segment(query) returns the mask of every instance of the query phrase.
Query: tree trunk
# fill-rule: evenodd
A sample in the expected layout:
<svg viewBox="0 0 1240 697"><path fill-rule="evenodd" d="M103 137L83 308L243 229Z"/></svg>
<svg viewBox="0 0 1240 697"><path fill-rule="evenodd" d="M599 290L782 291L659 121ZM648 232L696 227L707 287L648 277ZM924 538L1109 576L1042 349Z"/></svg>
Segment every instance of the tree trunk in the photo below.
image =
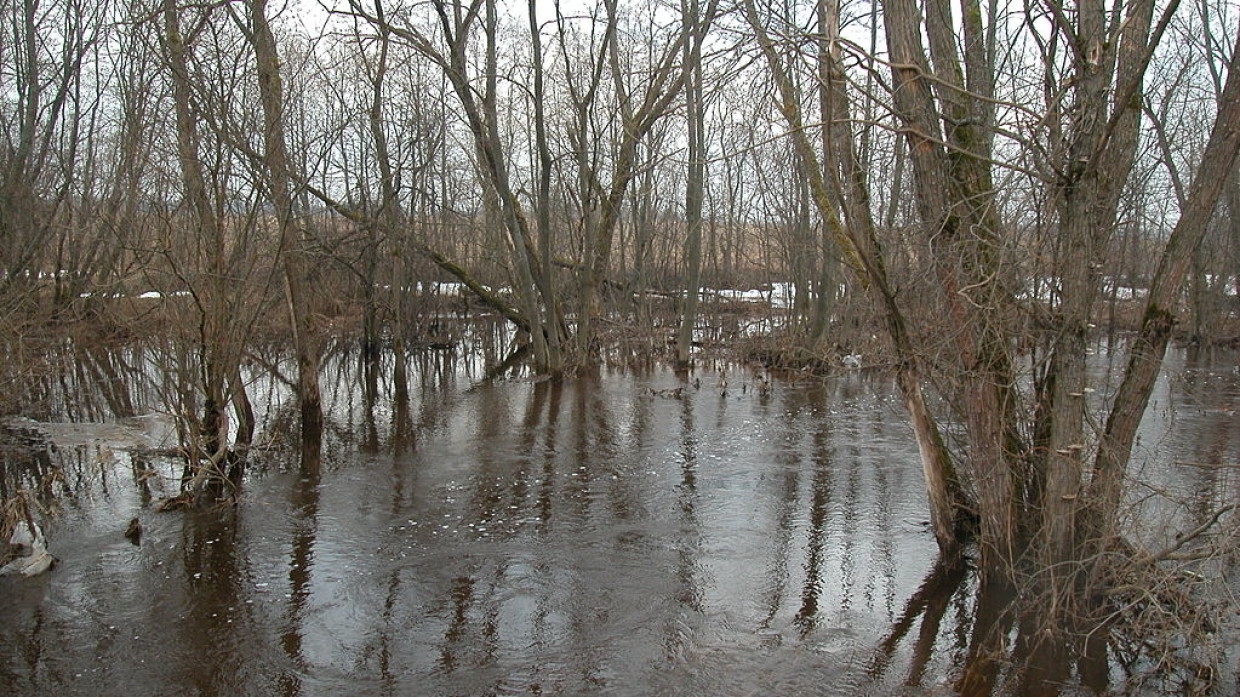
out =
<svg viewBox="0 0 1240 697"><path fill-rule="evenodd" d="M954 553L961 543L970 507L961 489L955 466L922 390L918 353L907 330L904 314L898 306L887 275L884 257L876 235L863 174L858 165L851 136L846 132L847 119L839 120L845 129L830 139L832 162L828 171L839 199L844 201L850 224L846 228L839 219L832 202L831 191L803 126L798 97L751 0L746 0L744 7L749 24L754 30L778 88L779 102L800 160L807 172L813 200L818 211L845 253L846 258L875 294L882 308L897 359L897 382L910 414L920 453L930 506L932 528L940 547L947 553ZM833 78L829 84L839 92L833 98L833 114L848 113L844 81ZM831 75L843 77L837 60L832 60Z"/></svg>
<svg viewBox="0 0 1240 697"><path fill-rule="evenodd" d="M1008 561L1014 558L1018 534L1018 462L1025 450L1016 427L1014 380L1009 344L1004 329L1010 303L998 280L1001 260L997 250L998 223L990 171L989 94L992 90L992 69L981 46L980 9L975 1L963 2L966 49L962 57L956 41L949 3L939 0L927 4L924 26L934 67L932 71L920 37L923 20L912 0L884 0L885 23L891 55L896 111L904 125L923 234L932 253L954 347L953 379L959 381L959 406L969 434L968 457L977 490L983 549L990 561ZM944 88L932 93L929 75L944 83Z"/></svg>
<svg viewBox="0 0 1240 697"><path fill-rule="evenodd" d="M545 364L549 373L558 374L565 366L563 343L566 337L553 271L553 231L551 223L551 191L553 159L547 137L543 57L540 27L537 20L537 0L528 0L528 14L533 53L534 82L533 87L535 142L537 153L536 223L538 258L537 263L543 274L542 292L545 338Z"/></svg>
<svg viewBox="0 0 1240 697"><path fill-rule="evenodd" d="M194 470L189 493L198 503L210 503L223 494L223 464L230 460L240 461L227 442L229 405L249 406L239 374L243 336L239 328L245 320L236 316L229 295L240 292L230 286L224 223L216 213L202 163L201 114L195 100L193 82L190 72L190 50L182 34L181 10L169 3L163 10L163 40L167 65L171 79L178 159L190 223L188 243L181 246L190 251L188 276L198 312L197 333L197 362L193 383L201 393L202 399L196 442L185 444ZM238 442L247 447L252 436L253 414L238 410Z"/></svg>
<svg viewBox="0 0 1240 697"><path fill-rule="evenodd" d="M312 320L306 282L313 260L306 231L298 227L294 209L293 182L285 135L283 86L280 74L277 45L266 15L267 0L246 0L249 19L248 37L255 54L259 92L264 124L264 145L263 160L282 252L282 270L298 368L298 395L300 406L302 468L308 472L317 472L320 460L323 419L319 382L320 338Z"/></svg>
<svg viewBox="0 0 1240 697"><path fill-rule="evenodd" d="M1042 415L1049 420L1042 505L1044 561L1053 566L1071 558L1076 551L1077 521L1087 443L1084 425L1087 389L1085 360L1093 306L1099 287L1098 271L1115 227L1120 193L1134 162L1140 127L1140 84L1144 69L1154 4L1148 0L1135 1L1127 9L1118 47L1109 49L1105 10L1100 0L1080 2L1076 32L1080 39L1073 67L1076 85L1073 113L1077 128L1065 131L1069 141L1064 169L1068 177L1059 192L1061 239L1060 263L1061 301L1055 321L1060 329L1053 338L1050 369L1053 379L1049 408Z"/></svg>
<svg viewBox="0 0 1240 697"><path fill-rule="evenodd" d="M1175 304L1199 246L1240 154L1240 48L1234 48L1225 88L1220 99L1218 112L1200 165L1197 169L1184 209L1159 260L1159 265L1151 284L1140 331L1132 341L1126 370L1109 415L1094 465L1094 473L1089 490L1091 540L1107 539L1113 531L1122 497L1122 486L1138 427L1158 375L1175 320ZM1240 47L1239 37L1232 47Z"/></svg>
<svg viewBox="0 0 1240 697"><path fill-rule="evenodd" d="M690 360L694 331L696 325L701 284L702 250L702 217L705 171L705 155L704 114L700 44L704 34L697 29L699 10L697 0L682 0L683 21L686 27L692 27L693 39L685 44L684 59L689 71L685 87L688 148L687 153L688 174L685 195L685 221L687 232L685 247L685 273L681 322L677 340L677 363L685 368Z"/></svg>

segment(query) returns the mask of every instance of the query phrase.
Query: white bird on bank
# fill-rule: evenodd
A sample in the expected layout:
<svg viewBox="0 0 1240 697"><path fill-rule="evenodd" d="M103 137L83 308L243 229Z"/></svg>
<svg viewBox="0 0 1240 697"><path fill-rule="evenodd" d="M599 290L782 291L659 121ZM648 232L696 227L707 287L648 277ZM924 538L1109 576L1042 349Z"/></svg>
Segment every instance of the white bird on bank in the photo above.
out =
<svg viewBox="0 0 1240 697"><path fill-rule="evenodd" d="M840 359L843 365L848 368L860 368L862 364L862 354L846 354Z"/></svg>

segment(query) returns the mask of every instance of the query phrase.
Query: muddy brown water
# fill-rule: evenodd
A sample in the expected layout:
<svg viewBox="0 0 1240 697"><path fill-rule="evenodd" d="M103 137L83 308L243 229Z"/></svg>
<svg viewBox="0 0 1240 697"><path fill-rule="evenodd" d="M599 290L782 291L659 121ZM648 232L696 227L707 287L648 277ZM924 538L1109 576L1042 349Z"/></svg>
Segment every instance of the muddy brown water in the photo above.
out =
<svg viewBox="0 0 1240 697"><path fill-rule="evenodd" d="M978 581L970 571L937 575L916 448L892 384L882 375L855 370L825 381L778 376L768 392L745 365L704 365L690 379L662 367L608 367L561 382L481 379L481 363L440 354L414 362L408 402L398 404L386 369L369 393L354 356L338 356L324 373L330 415L323 471L305 478L278 447L259 453L234 509L156 514L149 502L176 491L176 464L133 455L172 437L156 389L129 389L130 416L89 409L96 424L40 423L66 473L68 488L46 529L60 566L36 579L0 578L0 695L715 695L947 695L968 654ZM1240 460L1240 380L1232 354L1198 360L1173 354L1145 422L1139 459L1148 483L1200 502L1200 509L1140 499L1157 522L1153 535L1209 514L1209 502L1237 496L1235 464ZM287 394L273 381L253 389L268 439L288 420ZM144 525L140 545L122 535L132 516ZM151 375L140 356L127 362L134 382ZM157 473L137 482L135 463Z"/></svg>

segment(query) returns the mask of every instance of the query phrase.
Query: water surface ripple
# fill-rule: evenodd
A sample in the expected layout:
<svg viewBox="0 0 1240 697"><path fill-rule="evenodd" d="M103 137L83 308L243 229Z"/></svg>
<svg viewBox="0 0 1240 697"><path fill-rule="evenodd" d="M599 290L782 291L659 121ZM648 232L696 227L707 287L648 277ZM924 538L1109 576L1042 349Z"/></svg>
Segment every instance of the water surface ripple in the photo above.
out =
<svg viewBox="0 0 1240 697"><path fill-rule="evenodd" d="M784 380L761 392L750 372L732 367L725 392L720 371L700 372L700 387L666 370L607 369L561 382L500 381L463 390L448 384L416 391L406 406L360 399L338 386L327 465L317 478L301 476L294 463L268 462L250 477L234 510L154 514L119 466L109 487L82 483L48 530L62 565L41 579L1 579L0 695L719 695L945 695L967 646L976 580L967 572L937 568L915 445L889 381L855 372L825 382ZM1161 399L1191 401L1206 437L1175 446L1192 459L1236 459L1235 419L1223 427L1210 419L1235 406L1236 391L1201 389L1228 376L1199 372L1194 384L1166 385ZM1201 468L1179 484L1190 489L1235 491L1231 470ZM147 529L139 547L121 537L125 521L137 514ZM1164 443L1186 436L1154 429Z"/></svg>

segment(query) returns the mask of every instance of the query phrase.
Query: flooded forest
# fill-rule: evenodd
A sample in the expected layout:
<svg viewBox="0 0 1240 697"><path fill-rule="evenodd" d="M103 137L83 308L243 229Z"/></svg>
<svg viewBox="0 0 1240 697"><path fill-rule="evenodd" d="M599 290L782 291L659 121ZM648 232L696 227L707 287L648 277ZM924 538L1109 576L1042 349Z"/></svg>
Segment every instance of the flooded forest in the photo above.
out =
<svg viewBox="0 0 1240 697"><path fill-rule="evenodd" d="M1223 0L677 0L18 0L0 4L0 687L2 695L962 695L1235 695L1240 684L1240 29L1240 10Z"/></svg>

